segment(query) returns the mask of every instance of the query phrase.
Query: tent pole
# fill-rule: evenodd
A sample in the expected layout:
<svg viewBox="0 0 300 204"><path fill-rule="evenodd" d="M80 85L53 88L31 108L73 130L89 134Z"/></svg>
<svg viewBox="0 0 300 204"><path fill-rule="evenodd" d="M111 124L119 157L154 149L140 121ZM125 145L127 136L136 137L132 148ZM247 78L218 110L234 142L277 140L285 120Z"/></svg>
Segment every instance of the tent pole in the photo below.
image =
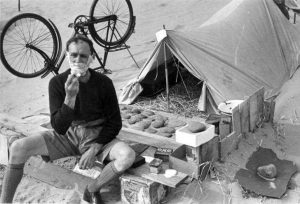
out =
<svg viewBox="0 0 300 204"><path fill-rule="evenodd" d="M168 74L167 65L167 61L166 57L167 59L166 52L166 44L164 41L164 55L165 69L165 73L166 85L167 101L167 110L169 113L169 83Z"/></svg>
<svg viewBox="0 0 300 204"><path fill-rule="evenodd" d="M187 87L182 76L178 63L176 63L176 62L173 55L172 56L174 61L177 69L177 71L183 83L185 89L190 100L192 100L187 88Z"/></svg>

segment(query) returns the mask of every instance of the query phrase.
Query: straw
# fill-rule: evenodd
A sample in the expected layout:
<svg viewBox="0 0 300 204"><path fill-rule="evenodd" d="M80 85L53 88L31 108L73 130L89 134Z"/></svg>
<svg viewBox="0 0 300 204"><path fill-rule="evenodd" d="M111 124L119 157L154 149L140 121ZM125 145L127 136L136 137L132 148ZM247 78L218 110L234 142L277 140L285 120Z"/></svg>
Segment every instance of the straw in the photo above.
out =
<svg viewBox="0 0 300 204"><path fill-rule="evenodd" d="M196 78L192 75L187 72L183 72L182 74L184 78L185 85L181 82L177 84L170 88L169 92L169 112L172 113L191 118L196 116L199 117L207 117L207 115L197 109L198 103L202 88L202 84L199 79ZM153 97L138 97L134 105L135 105L144 109L148 109L152 110L168 112L167 105L167 95L165 91ZM187 89L188 91L189 94L187 94Z"/></svg>

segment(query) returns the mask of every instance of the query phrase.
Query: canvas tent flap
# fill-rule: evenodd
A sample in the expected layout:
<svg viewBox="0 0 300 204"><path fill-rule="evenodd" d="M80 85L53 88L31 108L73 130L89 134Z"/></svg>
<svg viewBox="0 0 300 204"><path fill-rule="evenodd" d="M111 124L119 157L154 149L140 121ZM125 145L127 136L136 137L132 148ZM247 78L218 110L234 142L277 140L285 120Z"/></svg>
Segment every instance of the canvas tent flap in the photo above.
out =
<svg viewBox="0 0 300 204"><path fill-rule="evenodd" d="M278 92L283 84L294 74L300 63L300 30L288 21L273 1L274 0L232 0L229 4L219 11L206 22L193 30L188 32L167 31L167 36L158 43L150 57L143 67L136 82L137 83L141 82L148 72L164 62L163 45L165 42L167 48L168 58L176 57L184 66L188 71L200 80L205 81L209 95L213 100L217 104L226 100L233 100L242 99L246 96L251 94L261 87L265 88L266 97L274 95ZM132 98L138 96L131 94Z"/></svg>
<svg viewBox="0 0 300 204"><path fill-rule="evenodd" d="M133 102L137 96L141 93L143 89L139 82L138 83L137 79L133 79L123 88L122 93L119 97L119 102L120 100L121 104L129 104L133 103Z"/></svg>

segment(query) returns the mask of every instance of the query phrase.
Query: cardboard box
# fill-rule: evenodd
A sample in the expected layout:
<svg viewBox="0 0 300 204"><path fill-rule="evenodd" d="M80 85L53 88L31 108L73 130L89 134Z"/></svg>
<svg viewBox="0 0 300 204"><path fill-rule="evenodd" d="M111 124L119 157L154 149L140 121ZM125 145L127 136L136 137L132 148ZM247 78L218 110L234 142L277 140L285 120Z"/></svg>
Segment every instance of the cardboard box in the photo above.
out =
<svg viewBox="0 0 300 204"><path fill-rule="evenodd" d="M155 173L156 174L160 173L160 172L162 169L162 162L163 162L162 160L158 158L154 158L149 164L150 170L151 173Z"/></svg>
<svg viewBox="0 0 300 204"><path fill-rule="evenodd" d="M215 125L205 124L207 128L205 129L207 130L197 133L193 133L188 130L187 125L175 131L175 138L176 142L188 145L194 147L200 146L200 145L205 143L212 139L215 135Z"/></svg>
<svg viewBox="0 0 300 204"><path fill-rule="evenodd" d="M157 148L155 153L154 156L156 158L158 158L164 161L165 162L169 162L169 156L173 151L173 149L167 148Z"/></svg>
<svg viewBox="0 0 300 204"><path fill-rule="evenodd" d="M123 174L120 178L121 182L121 197L122 203L127 204L159 204L162 199L166 196L168 188L165 186L159 183L140 177L132 175L127 174Z"/></svg>

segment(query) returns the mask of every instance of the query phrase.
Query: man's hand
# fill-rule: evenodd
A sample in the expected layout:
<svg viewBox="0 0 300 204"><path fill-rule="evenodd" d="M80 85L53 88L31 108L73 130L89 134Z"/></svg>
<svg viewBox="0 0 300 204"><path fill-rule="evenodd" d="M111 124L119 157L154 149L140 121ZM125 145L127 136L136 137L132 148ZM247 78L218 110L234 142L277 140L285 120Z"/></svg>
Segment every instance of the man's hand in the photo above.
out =
<svg viewBox="0 0 300 204"><path fill-rule="evenodd" d="M71 108L74 109L75 106L76 96L78 94L79 90L79 83L78 79L75 75L71 74L70 73L65 83L65 87L66 97L64 103Z"/></svg>
<svg viewBox="0 0 300 204"><path fill-rule="evenodd" d="M79 89L79 83L78 79L75 75L71 74L70 73L65 83L65 87L66 97L71 99L72 98L76 97L77 93L78 95Z"/></svg>
<svg viewBox="0 0 300 204"><path fill-rule="evenodd" d="M97 154L101 149L103 145L97 143L93 143L90 148L81 156L79 163L79 168L82 169L89 169L93 167L95 163Z"/></svg>

